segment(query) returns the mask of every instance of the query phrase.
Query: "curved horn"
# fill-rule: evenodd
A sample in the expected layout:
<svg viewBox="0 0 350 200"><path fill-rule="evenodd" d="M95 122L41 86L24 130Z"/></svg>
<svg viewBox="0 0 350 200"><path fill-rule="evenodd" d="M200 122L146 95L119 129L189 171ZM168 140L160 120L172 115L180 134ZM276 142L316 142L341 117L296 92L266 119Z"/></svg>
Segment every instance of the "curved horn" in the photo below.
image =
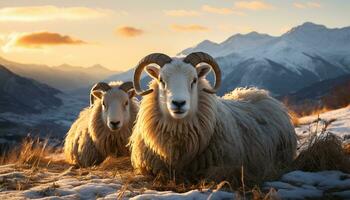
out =
<svg viewBox="0 0 350 200"><path fill-rule="evenodd" d="M124 91L124 92L128 92L129 90L133 88L133 83L129 81L130 82L125 82L120 85L119 88L120 89Z"/></svg>
<svg viewBox="0 0 350 200"><path fill-rule="evenodd" d="M111 88L107 83L103 82L98 82L100 83L96 83L92 88L90 92L90 107L92 107L94 103L95 98L92 93L94 93L92 92L98 90L107 91L111 89Z"/></svg>
<svg viewBox="0 0 350 200"><path fill-rule="evenodd" d="M133 81L135 90L138 95L146 95L154 91L151 89L144 91L141 88L140 82L141 74L144 68L148 65L153 63L158 65L161 67L162 67L166 64L171 62L172 60L170 57L164 54L160 53L153 53L143 58L139 63L135 69L134 75L134 79Z"/></svg>
<svg viewBox="0 0 350 200"><path fill-rule="evenodd" d="M190 64L195 67L199 64L202 63L206 63L210 65L213 70L215 74L215 83L213 88L204 88L203 91L213 94L218 90L221 84L221 71L218 64L213 57L206 53L202 52L194 52L185 57L183 61Z"/></svg>

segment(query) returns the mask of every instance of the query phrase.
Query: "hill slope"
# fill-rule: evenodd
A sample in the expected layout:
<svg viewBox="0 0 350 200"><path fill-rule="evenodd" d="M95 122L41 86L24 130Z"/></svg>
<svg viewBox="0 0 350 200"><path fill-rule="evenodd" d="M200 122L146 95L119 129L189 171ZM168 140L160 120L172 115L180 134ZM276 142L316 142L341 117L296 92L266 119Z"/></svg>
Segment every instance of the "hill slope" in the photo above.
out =
<svg viewBox="0 0 350 200"><path fill-rule="evenodd" d="M62 104L61 100L54 95L61 93L56 89L50 87L46 85L30 79L19 76L9 70L3 66L0 65L0 113L8 112L17 113L38 113L49 108L59 106Z"/></svg>

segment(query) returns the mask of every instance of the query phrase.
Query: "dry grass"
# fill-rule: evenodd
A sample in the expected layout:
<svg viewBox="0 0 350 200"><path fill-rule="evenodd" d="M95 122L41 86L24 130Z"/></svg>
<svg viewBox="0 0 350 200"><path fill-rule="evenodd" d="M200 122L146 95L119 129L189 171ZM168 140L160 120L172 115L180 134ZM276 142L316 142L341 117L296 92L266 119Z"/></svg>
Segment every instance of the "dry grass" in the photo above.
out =
<svg viewBox="0 0 350 200"><path fill-rule="evenodd" d="M300 125L300 119L299 121L300 115L293 111L289 109L288 111L291 118L292 123L294 127L296 127Z"/></svg>
<svg viewBox="0 0 350 200"><path fill-rule="evenodd" d="M307 112L306 111L301 113L301 116L317 115L330 111L331 109L326 106L322 106L324 107L318 107L314 109Z"/></svg>
<svg viewBox="0 0 350 200"><path fill-rule="evenodd" d="M342 147L342 142L340 138L332 134L328 133L322 133L321 135L311 138L308 145L306 149L302 150L294 162L293 167L294 170L314 171L331 170L338 170L349 173L350 171L350 158L348 153L347 155L347 150Z"/></svg>
<svg viewBox="0 0 350 200"><path fill-rule="evenodd" d="M318 115L329 111L333 109L331 109L326 106L319 107L319 106L312 107L308 106L304 107L305 106L297 106L297 107L286 104L285 104L288 109L288 111L292 118L293 121L295 117L296 118L300 118L305 116ZM294 124L294 121L293 122Z"/></svg>
<svg viewBox="0 0 350 200"><path fill-rule="evenodd" d="M46 165L50 162L47 158L50 152L50 147L48 147L48 140L40 141L38 137L37 139L26 138L23 142L21 146L21 149L18 156L17 163L22 164L26 164L30 165L34 167L39 167L39 165L46 164Z"/></svg>
<svg viewBox="0 0 350 200"><path fill-rule="evenodd" d="M20 146L11 150L5 154L0 158L0 164L2 165L12 163L10 164L15 164L24 166L29 167L33 169L36 169L44 167L49 167L52 169L65 169L69 167L68 163L61 159L57 159L57 151L48 145L48 139L42 140L38 138L34 139L30 137L26 137L22 142Z"/></svg>
<svg viewBox="0 0 350 200"><path fill-rule="evenodd" d="M121 198L125 195L125 191L139 191L145 188L162 191L186 192L190 190L221 190L234 192L237 199L278 199L275 190L265 191L261 191L259 186L265 179L276 179L283 173L294 170L314 171L327 170L340 170L344 172L350 172L350 144L343 147L340 139L332 134L324 133L319 136L313 136L307 144L307 148L301 151L292 166L282 167L273 175L257 177L249 177L244 172L244 168L240 167L236 169L228 168L221 168L213 169L213 174L207 174L205 179L171 179L160 174L156 177L144 176L136 176L133 171L129 157L123 157L117 158L113 157L109 157L102 163L98 166L87 168L73 168L62 160L52 159L57 152L48 146L48 140L43 140L26 138L19 148L13 150L8 154L0 159L1 164L11 163L15 163L17 167L25 167L37 172L44 170L51 170L64 174L65 169L72 176L84 180L89 174L95 174L107 178L115 177L123 181L124 186L117 197ZM28 178L21 182L17 182L13 183L9 181L0 184L8 184L7 188L21 190L29 188L36 184L40 184L37 180ZM227 180L221 182L218 180Z"/></svg>
<svg viewBox="0 0 350 200"><path fill-rule="evenodd" d="M130 157L126 156L122 157L115 158L117 157L108 156L98 167L98 169L105 170L114 170L127 171L132 170L131 161L130 162Z"/></svg>

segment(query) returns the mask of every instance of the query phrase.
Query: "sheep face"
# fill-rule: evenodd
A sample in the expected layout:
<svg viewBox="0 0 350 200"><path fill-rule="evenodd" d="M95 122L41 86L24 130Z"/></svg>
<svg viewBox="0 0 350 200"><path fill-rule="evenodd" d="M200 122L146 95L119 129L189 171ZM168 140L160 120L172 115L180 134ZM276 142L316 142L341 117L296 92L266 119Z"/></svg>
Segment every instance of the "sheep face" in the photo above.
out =
<svg viewBox="0 0 350 200"><path fill-rule="evenodd" d="M130 91L127 93L122 90L118 88L113 88L108 91L98 90L93 92L93 94L98 100L99 98L102 108L101 117L106 126L113 132L117 131L124 126L128 124L130 117L130 108L129 104L133 95L133 91Z"/></svg>
<svg viewBox="0 0 350 200"><path fill-rule="evenodd" d="M196 112L197 108L198 100L198 79L205 78L205 75L209 72L211 68L207 65L203 65L196 68L189 64L185 63L180 59L175 59L170 63L166 64L161 68L156 67L151 65L146 67L146 71L152 78L156 80L158 84L159 94L158 98L160 103L160 108L163 114L167 115L175 119L182 119L191 114Z"/></svg>

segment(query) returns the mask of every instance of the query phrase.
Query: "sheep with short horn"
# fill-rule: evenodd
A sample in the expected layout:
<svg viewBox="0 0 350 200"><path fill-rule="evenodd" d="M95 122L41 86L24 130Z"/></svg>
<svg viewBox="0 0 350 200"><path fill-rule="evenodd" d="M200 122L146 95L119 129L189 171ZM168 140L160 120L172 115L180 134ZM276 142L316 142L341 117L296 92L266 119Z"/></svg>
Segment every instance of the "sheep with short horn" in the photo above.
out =
<svg viewBox="0 0 350 200"><path fill-rule="evenodd" d="M135 93L132 82L124 82L126 83L117 82L108 83L101 82L93 86L90 93L90 107L83 110L76 121L74 122L66 136L64 146L64 151L66 159L69 163L83 167L95 165L101 163L107 156L111 155L120 156L129 154L128 148L125 146L127 145L138 110L139 105L137 100L134 97Z"/></svg>
<svg viewBox="0 0 350 200"><path fill-rule="evenodd" d="M132 135L130 139L131 157L132 165L138 172L151 174L166 173L187 175L210 174L212 169L225 167L232 168L239 168L243 166L246 174L259 176L270 173L277 165L291 163L296 152L296 135L287 110L280 102L269 96L266 91L253 88L248 89L244 88L236 89L222 98L216 96L215 93L220 86L221 80L221 73L217 62L208 54L202 52L190 53L186 58L171 58L164 54L157 53L151 54L142 59L135 70L134 79L134 85L136 93L144 96L141 102L139 111ZM140 80L141 72L145 69L153 79L148 90L143 91L140 86ZM205 77L212 68L216 78L214 87L211 87Z"/></svg>

